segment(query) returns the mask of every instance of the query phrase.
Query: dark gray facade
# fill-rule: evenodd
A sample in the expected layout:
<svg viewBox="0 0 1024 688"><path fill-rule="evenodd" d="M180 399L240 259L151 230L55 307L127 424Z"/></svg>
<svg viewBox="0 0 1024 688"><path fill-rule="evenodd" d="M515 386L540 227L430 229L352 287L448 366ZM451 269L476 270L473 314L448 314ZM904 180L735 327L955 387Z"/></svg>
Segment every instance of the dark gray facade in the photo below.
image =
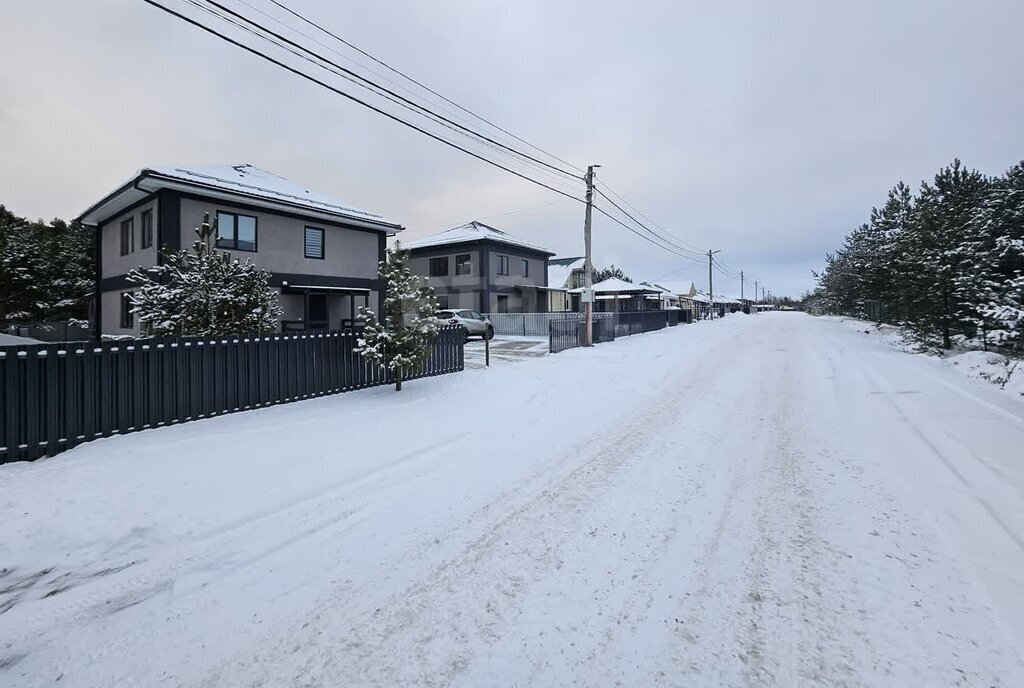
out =
<svg viewBox="0 0 1024 688"><path fill-rule="evenodd" d="M337 218L332 220L317 212L304 213L301 207L285 209L250 198L162 188L140 194L138 185L132 187L138 199L127 205L110 200L122 189L100 202L105 210L88 210L82 221L96 228L98 256L95 320L96 334L142 335L139 320L125 317L122 306L125 295L135 288L126 278L131 268L158 265L163 258L160 248L173 251L190 246L206 214L212 221L219 213L245 217L255 225L255 241L247 249L227 248L235 259L246 260L271 273L270 285L277 290L282 308L281 329L338 329L350 323L363 304L375 310L382 301L383 284L377 274L378 262L385 259L386 237L401 228L381 223L379 228ZM311 256L305 245L306 228L314 229L319 240L319 251ZM142 238L143 225L151 225L152 242Z"/></svg>
<svg viewBox="0 0 1024 688"><path fill-rule="evenodd" d="M466 308L484 313L505 312L543 312L548 310L547 287L547 261L551 253L486 239L422 247L410 249L409 269L420 277L423 285L432 287L443 306L450 308ZM457 265L465 266L468 258L469 274L457 274ZM438 270L443 265L447 265L444 270Z"/></svg>

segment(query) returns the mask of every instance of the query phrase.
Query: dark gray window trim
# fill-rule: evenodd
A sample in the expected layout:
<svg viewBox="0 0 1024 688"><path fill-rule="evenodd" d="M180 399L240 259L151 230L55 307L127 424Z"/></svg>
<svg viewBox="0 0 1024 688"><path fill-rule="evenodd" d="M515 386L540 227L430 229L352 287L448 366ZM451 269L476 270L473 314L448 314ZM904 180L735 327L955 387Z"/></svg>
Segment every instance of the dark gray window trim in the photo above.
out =
<svg viewBox="0 0 1024 688"><path fill-rule="evenodd" d="M465 253L455 255L455 276L472 276L472 266L473 262L471 253ZM464 272L460 272L460 266L465 265L468 269Z"/></svg>
<svg viewBox="0 0 1024 688"><path fill-rule="evenodd" d="M497 271L497 276L509 276L509 256L500 254L496 256L498 257Z"/></svg>
<svg viewBox="0 0 1024 688"><path fill-rule="evenodd" d="M215 215L217 222L217 230L218 234L215 242L216 248L246 252L258 253L259 222L257 216L238 212L218 209ZM237 236L237 217L244 217L252 219L254 222L255 234L253 243L254 245L253 249L239 248ZM233 238L230 246L226 241L222 244L220 237L220 215L229 215L236 219L233 222Z"/></svg>
<svg viewBox="0 0 1024 688"><path fill-rule="evenodd" d="M306 259L313 259L324 260L326 253L326 233L325 228L311 225L304 226L303 241L303 254ZM320 256L309 255L308 250L308 245L306 241L306 233L312 230L320 232Z"/></svg>
<svg viewBox="0 0 1024 688"><path fill-rule="evenodd" d="M525 279L529 277L529 260L525 258L519 260L521 260L522 271L522 275Z"/></svg>
<svg viewBox="0 0 1024 688"><path fill-rule="evenodd" d="M121 221L119 225L120 229L120 255L124 256L134 252L134 217L130 217Z"/></svg>
<svg viewBox="0 0 1024 688"><path fill-rule="evenodd" d="M449 276L450 272L449 268L450 264L450 260L449 256L441 256L437 257L432 257L428 259L428 277L445 277ZM440 261L443 261L443 271L435 272L435 265L440 265Z"/></svg>
<svg viewBox="0 0 1024 688"><path fill-rule="evenodd" d="M140 249L147 249L153 245L154 237L154 214L152 209L146 209L141 212L140 217ZM147 217L149 221L148 232L148 242L147 239Z"/></svg>

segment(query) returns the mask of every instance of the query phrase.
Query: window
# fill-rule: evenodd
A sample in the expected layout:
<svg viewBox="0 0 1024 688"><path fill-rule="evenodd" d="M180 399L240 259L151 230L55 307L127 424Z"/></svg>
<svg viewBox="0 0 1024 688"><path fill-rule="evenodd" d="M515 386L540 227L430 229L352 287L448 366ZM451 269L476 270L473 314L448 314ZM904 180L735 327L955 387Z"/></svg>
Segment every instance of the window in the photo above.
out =
<svg viewBox="0 0 1024 688"><path fill-rule="evenodd" d="M497 295L497 313L509 313L509 297L506 295Z"/></svg>
<svg viewBox="0 0 1024 688"><path fill-rule="evenodd" d="M449 295L439 295L437 297L438 303L438 307L442 309L449 309ZM437 317L442 317L439 313Z"/></svg>
<svg viewBox="0 0 1024 688"><path fill-rule="evenodd" d="M124 256L134 251L134 226L133 217L121 222L120 227L120 255Z"/></svg>
<svg viewBox="0 0 1024 688"><path fill-rule="evenodd" d="M325 235L325 230L321 228L307 226L304 230L304 254L305 258L316 259L323 259L325 255L324 249Z"/></svg>
<svg viewBox="0 0 1024 688"><path fill-rule="evenodd" d="M431 258L429 262L429 277L441 277L449 275L449 261L448 257L440 257L438 258Z"/></svg>
<svg viewBox="0 0 1024 688"><path fill-rule="evenodd" d="M132 329L134 326L134 315L132 311L131 291L121 293L120 310L120 326L124 329Z"/></svg>
<svg viewBox="0 0 1024 688"><path fill-rule="evenodd" d="M508 256L498 255L498 267L497 274L505 276L509 275L509 260Z"/></svg>
<svg viewBox="0 0 1024 688"><path fill-rule="evenodd" d="M151 210L142 211L141 218L141 234L140 243L142 250L153 246L153 214Z"/></svg>
<svg viewBox="0 0 1024 688"><path fill-rule="evenodd" d="M522 277L529 277L529 261L526 259L522 259L521 263L522 265Z"/></svg>
<svg viewBox="0 0 1024 688"><path fill-rule="evenodd" d="M455 260L455 275L471 275L471 254L462 254L460 255L456 255Z"/></svg>
<svg viewBox="0 0 1024 688"><path fill-rule="evenodd" d="M217 247L255 252L257 245L257 230L255 217L223 212L217 212Z"/></svg>

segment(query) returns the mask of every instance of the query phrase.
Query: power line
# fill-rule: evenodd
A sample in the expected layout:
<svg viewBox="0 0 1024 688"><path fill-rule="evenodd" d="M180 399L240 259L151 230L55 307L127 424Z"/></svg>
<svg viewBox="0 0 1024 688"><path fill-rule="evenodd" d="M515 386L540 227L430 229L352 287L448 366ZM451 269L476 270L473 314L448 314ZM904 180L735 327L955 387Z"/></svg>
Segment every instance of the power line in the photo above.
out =
<svg viewBox="0 0 1024 688"><path fill-rule="evenodd" d="M644 234L623 222L602 208L594 204L593 209L599 212L634 234L662 249L681 257L688 258L692 258L692 256L679 252L673 247L659 243L654 239L649 236Z"/></svg>
<svg viewBox="0 0 1024 688"><path fill-rule="evenodd" d="M541 209L564 203L567 199L559 199L548 203L499 213L486 216L478 216L457 222L431 226L426 228L417 228L409 231L415 232L418 231L429 231L435 229L454 227L475 220L487 220Z"/></svg>
<svg viewBox="0 0 1024 688"><path fill-rule="evenodd" d="M383 93L431 116L469 134L540 165L565 175L575 180L580 178L576 175L509 146L486 135L475 131L397 93L337 63L243 15L215 0L204 0L208 4L217 8L271 36L327 64ZM188 0L195 6L196 0Z"/></svg>
<svg viewBox="0 0 1024 688"><path fill-rule="evenodd" d="M161 4L155 0L141 0L144 2L198 28L307 80L319 85L341 96L438 141L480 160L530 182L566 197L582 203L585 201L570 194L492 160L399 117L323 81L224 34L194 19Z"/></svg>
<svg viewBox="0 0 1024 688"><path fill-rule="evenodd" d="M276 0L268 0L273 4L304 22L361 54L394 73L402 77L478 120L508 135L535 150L576 170L582 174L583 170L578 166L568 162L528 142L507 130L455 102L394 67L377 58L348 41L284 5Z"/></svg>
<svg viewBox="0 0 1024 688"><path fill-rule="evenodd" d="M647 215L631 204L624 198L616 192L605 182L604 188L623 203L660 230L665 234L700 254L703 260L704 254L703 250L698 247L683 240L670 232Z"/></svg>
<svg viewBox="0 0 1024 688"><path fill-rule="evenodd" d="M612 205L639 226L652 235L656 236L666 243L671 245L678 250L688 254L697 255L694 251L675 244L668 239L654 231L638 220L631 214L620 206L613 200L606 195L601 189L597 188L595 190Z"/></svg>

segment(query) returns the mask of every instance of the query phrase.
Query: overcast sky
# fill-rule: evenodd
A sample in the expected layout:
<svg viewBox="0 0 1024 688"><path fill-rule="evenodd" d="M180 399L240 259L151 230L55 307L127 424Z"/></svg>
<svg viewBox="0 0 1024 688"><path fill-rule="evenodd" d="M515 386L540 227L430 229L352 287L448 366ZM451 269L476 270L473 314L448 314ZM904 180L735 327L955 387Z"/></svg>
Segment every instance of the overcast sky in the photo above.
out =
<svg viewBox="0 0 1024 688"><path fill-rule="evenodd" d="M1024 23L1021 0L654 2L520 0L500 3L471 0L359 2L284 0L291 7L519 136L577 165L600 163L599 177L662 226L695 247L721 249L721 260L780 294L796 295L813 285L811 272L898 180L916 185L954 157L993 175L1024 158L1024 65L1019 49ZM250 162L402 223L411 239L475 217L568 256L582 254L582 206L463 155L219 41L137 0L51 0L5 3L0 18L0 204L30 217L73 217L145 165ZM595 264L620 263L634 279L694 279L705 288L708 270L653 247L598 215L594 227ZM716 292L739 293L739 284L716 279ZM266 0L245 0L266 9Z"/></svg>

